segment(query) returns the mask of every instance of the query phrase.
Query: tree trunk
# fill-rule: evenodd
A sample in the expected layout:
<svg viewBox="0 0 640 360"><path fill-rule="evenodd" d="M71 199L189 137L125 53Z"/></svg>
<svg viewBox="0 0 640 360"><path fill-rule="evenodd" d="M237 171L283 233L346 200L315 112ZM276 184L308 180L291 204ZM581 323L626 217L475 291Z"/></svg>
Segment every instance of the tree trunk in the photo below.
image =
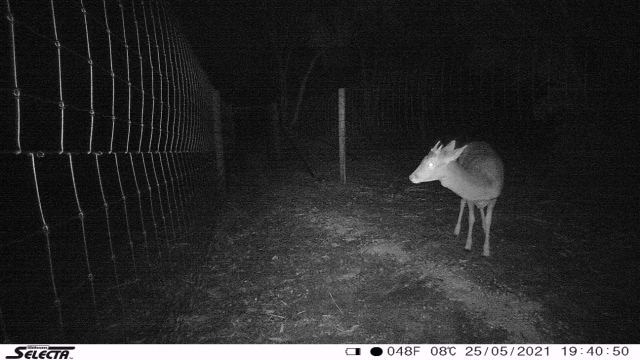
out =
<svg viewBox="0 0 640 360"><path fill-rule="evenodd" d="M315 55L311 61L303 78L301 82L300 87L298 93L296 105L294 113L292 118L288 125L292 130L296 126L298 121L300 108L303 99L307 81L308 81L310 74L314 67L317 60L323 52L319 50Z"/></svg>

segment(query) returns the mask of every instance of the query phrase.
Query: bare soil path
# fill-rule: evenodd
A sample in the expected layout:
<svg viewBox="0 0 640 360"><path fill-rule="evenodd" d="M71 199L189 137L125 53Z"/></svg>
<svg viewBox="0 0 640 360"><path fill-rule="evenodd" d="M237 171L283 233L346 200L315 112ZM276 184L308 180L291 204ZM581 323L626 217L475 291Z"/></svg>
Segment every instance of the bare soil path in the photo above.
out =
<svg viewBox="0 0 640 360"><path fill-rule="evenodd" d="M619 247L598 255L596 240L599 234L582 224L590 219L588 207L577 208L518 179L507 183L504 199L498 201L492 236L492 258L481 257L481 229L476 225L473 251L463 251L465 231L456 239L453 233L459 203L456 197L438 184L412 186L406 178L413 163L378 154L371 158L363 157L349 165L353 175L346 186L339 183L328 161L317 155L314 160L322 170L315 181L300 168L273 170L260 155L247 160L252 171L238 171L232 176L229 196L212 213L202 230L207 238L203 262L195 262L189 271L180 271L147 291L158 298L145 317L162 325L128 333L131 342L204 343L510 343L633 342L639 332L636 324L638 304L628 297L637 278L637 259L628 253L638 247L615 239L625 234L624 229L608 233L609 243ZM153 314L171 309L160 318ZM611 261L619 265L615 270L610 267Z"/></svg>

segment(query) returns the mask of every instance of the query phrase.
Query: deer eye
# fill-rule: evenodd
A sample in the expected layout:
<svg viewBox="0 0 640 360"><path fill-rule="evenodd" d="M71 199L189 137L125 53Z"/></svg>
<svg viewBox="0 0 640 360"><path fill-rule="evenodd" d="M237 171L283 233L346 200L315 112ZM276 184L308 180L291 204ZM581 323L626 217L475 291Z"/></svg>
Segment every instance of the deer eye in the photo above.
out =
<svg viewBox="0 0 640 360"><path fill-rule="evenodd" d="M429 161L427 164L427 165L430 169L434 168L435 164L434 165L433 161Z"/></svg>

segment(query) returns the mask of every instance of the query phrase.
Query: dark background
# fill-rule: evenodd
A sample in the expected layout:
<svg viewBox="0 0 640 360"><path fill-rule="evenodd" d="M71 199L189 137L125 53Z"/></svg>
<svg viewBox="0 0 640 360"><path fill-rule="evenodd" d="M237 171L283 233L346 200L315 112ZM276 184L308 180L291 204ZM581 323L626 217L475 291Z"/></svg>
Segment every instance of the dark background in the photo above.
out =
<svg viewBox="0 0 640 360"><path fill-rule="evenodd" d="M628 168L615 159L637 156L635 151L639 86L638 5L633 2L565 1L464 1L436 2L390 1L314 2L225 1L173 1L172 6L211 81L229 103L244 106L262 106L279 101L283 123L292 119L301 82L314 56L321 53L309 75L303 102L314 104L314 93L334 93L338 87L357 89L402 88L407 81L417 94L437 99L433 106L446 105L448 117L432 115L410 119L414 125L422 121L429 127L417 139L406 131L395 136L408 142L430 144L440 137L488 140L503 152L539 165L544 162L584 163L581 172L606 167L609 174L617 167ZM268 116L251 121L249 127L260 135L266 130L261 126ZM439 92L441 83L459 91ZM381 140L372 136L371 129L367 140ZM289 100L282 104L281 96ZM595 169L587 164L599 164Z"/></svg>

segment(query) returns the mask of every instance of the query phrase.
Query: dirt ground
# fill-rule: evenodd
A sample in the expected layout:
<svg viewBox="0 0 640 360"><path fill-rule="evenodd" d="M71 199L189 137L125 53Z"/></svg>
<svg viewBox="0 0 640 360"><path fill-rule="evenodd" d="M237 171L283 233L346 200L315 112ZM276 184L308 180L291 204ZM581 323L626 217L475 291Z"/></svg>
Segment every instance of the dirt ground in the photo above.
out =
<svg viewBox="0 0 640 360"><path fill-rule="evenodd" d="M197 224L203 242L199 245L184 245L174 251L181 254L172 268L139 288L130 305L127 319L110 324L100 337L103 341L145 343L636 343L640 337L637 289L639 275L637 234L621 220L615 200L602 201L592 189L589 196L548 185L507 168L505 189L495 208L490 258L481 257L483 237L479 221L475 226L473 250L465 252L466 219L459 237L452 235L460 202L456 195L436 183L412 185L407 177L424 154L417 152L385 152L363 153L349 160L347 185L338 183L336 158L316 152L310 155L318 176L314 180L298 162L279 168L272 167L264 155L252 154L231 169L227 195L211 209L204 208Z"/></svg>

